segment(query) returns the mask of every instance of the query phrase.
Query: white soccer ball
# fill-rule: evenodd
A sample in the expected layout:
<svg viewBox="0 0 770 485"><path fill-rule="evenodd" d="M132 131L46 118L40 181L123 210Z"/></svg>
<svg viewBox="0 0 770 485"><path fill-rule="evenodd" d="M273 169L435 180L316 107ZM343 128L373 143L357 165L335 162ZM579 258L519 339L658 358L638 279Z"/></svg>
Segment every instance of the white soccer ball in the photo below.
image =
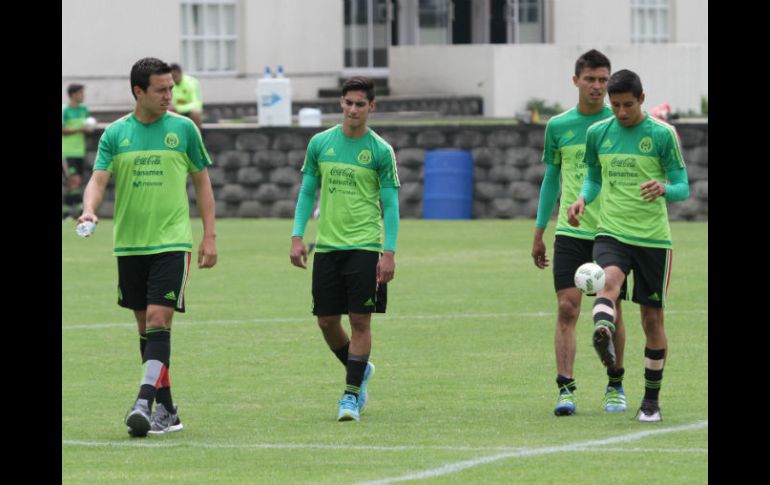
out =
<svg viewBox="0 0 770 485"><path fill-rule="evenodd" d="M95 128L97 124L97 120L93 117L87 117L84 122L84 126L89 129L91 129Z"/></svg>
<svg viewBox="0 0 770 485"><path fill-rule="evenodd" d="M582 292L589 295L594 295L604 287L605 281L605 272L599 265L591 262L587 262L580 266L575 273L574 280L576 287Z"/></svg>

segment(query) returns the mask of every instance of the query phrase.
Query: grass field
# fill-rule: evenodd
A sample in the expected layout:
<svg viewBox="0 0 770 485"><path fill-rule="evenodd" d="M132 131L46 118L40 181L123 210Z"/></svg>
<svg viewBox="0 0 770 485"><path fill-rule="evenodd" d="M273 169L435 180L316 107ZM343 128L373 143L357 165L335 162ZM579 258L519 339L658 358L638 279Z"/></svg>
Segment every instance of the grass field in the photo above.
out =
<svg viewBox="0 0 770 485"><path fill-rule="evenodd" d="M62 484L325 484L418 482L436 484L500 483L509 484L707 484L708 444L708 224L672 223L675 249L666 325L670 349L661 393L662 423L642 424L632 419L643 393L643 338L636 304L626 303L627 336L625 385L629 406L627 414L605 415L600 405L607 378L591 346L590 298L585 300L578 327L577 415L558 418L551 413L557 397L553 343L555 304L551 272L536 269L530 257L533 221L401 221L395 279L389 286L388 314L374 316L372 360L378 369L370 385L370 402L360 422L336 423L337 402L344 386L344 369L325 345L310 312L310 272L291 267L288 257L291 220L218 220L219 264L212 270L193 269L187 291L187 314L176 314L172 335L171 382L185 428L183 432L131 440L122 421L138 390L141 366L133 314L116 305L117 268L111 253L111 220L102 221L91 239L77 238L72 222L62 224ZM552 231L546 233L548 256L552 256ZM199 241L200 221L194 220L195 241Z"/></svg>

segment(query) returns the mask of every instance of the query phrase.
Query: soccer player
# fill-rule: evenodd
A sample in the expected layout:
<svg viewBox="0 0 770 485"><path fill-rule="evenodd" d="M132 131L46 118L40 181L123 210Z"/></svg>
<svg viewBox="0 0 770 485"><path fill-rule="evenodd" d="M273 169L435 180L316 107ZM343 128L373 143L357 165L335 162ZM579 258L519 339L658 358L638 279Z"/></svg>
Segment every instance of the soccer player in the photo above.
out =
<svg viewBox="0 0 770 485"><path fill-rule="evenodd" d="M92 128L87 127L84 123L89 114L88 108L84 103L84 86L80 84L70 84L67 89L69 101L62 109L62 156L65 160L63 164L66 168L66 192L64 204L62 208L62 220L70 217L73 211L78 212L82 211L82 191L81 187L86 151L85 134L94 132Z"/></svg>
<svg viewBox="0 0 770 485"><path fill-rule="evenodd" d="M202 124L203 108L203 104L199 81L195 78L182 72L182 67L178 64L171 64L172 74L173 80L175 84L172 101L173 110L190 118L195 122L196 126L200 129Z"/></svg>
<svg viewBox="0 0 770 485"><path fill-rule="evenodd" d="M608 356L612 337L615 331L616 311L613 305L630 271L634 272L633 301L640 305L642 326L646 337L645 354L645 392L638 415L640 422L656 422L661 420L659 397L668 345L664 329L664 311L671 269L672 243L666 201L683 201L689 196L688 178L677 135L673 127L643 111L641 106L645 98L640 77L630 70L621 70L611 76L608 83L608 92L614 116L591 126L587 133L585 162L587 166L587 173L578 198L568 209L569 224L579 228L585 218L586 208L601 192L602 202L593 254L598 264L604 268L606 277L604 288L598 292L593 308L595 327L594 344L599 355Z"/></svg>
<svg viewBox="0 0 770 485"><path fill-rule="evenodd" d="M399 222L398 189L400 185L394 152L391 146L367 126L368 115L376 108L374 85L370 79L356 76L343 83L340 102L344 115L343 123L313 136L309 143L302 171L304 175L296 207L289 261L295 266L306 269L308 251L302 238L313 207L316 190L320 184L320 212L312 278L313 313L329 347L346 368L346 386L338 407L338 421L358 420L368 398L367 386L376 368L368 361L371 350L371 313L385 313L387 300L387 283L394 278L396 244ZM351 330L350 339L341 325L341 314L348 314Z"/></svg>
<svg viewBox="0 0 770 485"><path fill-rule="evenodd" d="M136 437L178 431L183 427L172 399L169 379L171 330L174 311L185 312L185 287L188 280L193 242L186 185L189 173L193 182L203 225L203 236L198 252L198 268L211 268L217 263L214 199L207 168L212 163L205 148L199 131L190 119L168 111L174 85L169 64L155 58L144 58L135 63L130 72L131 91L136 101L135 110L108 126L100 140L94 171L85 191L83 212L77 222L91 221L98 224L96 213L111 175L115 176L114 251L118 264L118 304L134 311L140 337L140 350L144 367L143 378L137 398L125 419L129 434ZM153 400L157 400L156 410L151 414Z"/></svg>
<svg viewBox="0 0 770 485"><path fill-rule="evenodd" d="M581 264L593 261L592 252L600 204L596 203L587 212L578 231L567 223L567 207L577 198L584 175L585 134L589 125L612 116L612 111L604 102L611 67L610 60L598 50L591 50L578 57L572 82L578 89L578 105L550 119L546 126L543 160L546 170L540 192L532 253L535 266L543 270L548 264L543 235L559 193L561 176L561 203L555 230L553 272L558 308L555 336L555 349L557 373L556 383L560 393L554 411L555 416L573 415L576 411L576 383L573 372L576 349L576 323L580 313L581 293L574 285L574 274ZM615 360L607 365L608 385L605 391L604 409L609 412L621 412L626 410L626 401L622 383L624 372L623 364L625 333L618 300L618 316L614 338Z"/></svg>

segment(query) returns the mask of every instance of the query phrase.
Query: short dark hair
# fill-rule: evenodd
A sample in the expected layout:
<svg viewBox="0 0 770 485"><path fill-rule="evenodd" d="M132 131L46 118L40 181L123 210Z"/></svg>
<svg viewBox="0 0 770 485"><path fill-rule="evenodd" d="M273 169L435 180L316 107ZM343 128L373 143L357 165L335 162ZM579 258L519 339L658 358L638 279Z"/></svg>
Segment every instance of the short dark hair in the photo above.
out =
<svg viewBox="0 0 770 485"><path fill-rule="evenodd" d="M174 63L170 64L171 71L177 71L182 72L182 67L178 63Z"/></svg>
<svg viewBox="0 0 770 485"><path fill-rule="evenodd" d="M342 89L342 97L350 91L365 91L368 101L373 101L375 97L375 90L373 81L367 77L361 76L355 76L343 82Z"/></svg>
<svg viewBox="0 0 770 485"><path fill-rule="evenodd" d="M133 66L130 74L131 92L136 100L136 96L133 91L133 86L138 86L142 91L146 91L150 82L149 80L151 75L156 75L169 74L171 71L171 66L156 58L149 57L138 60Z"/></svg>
<svg viewBox="0 0 770 485"><path fill-rule="evenodd" d="M70 97L74 94L84 89L84 85L75 83L68 85L67 90L68 96Z"/></svg>
<svg viewBox="0 0 770 485"><path fill-rule="evenodd" d="M595 49L591 49L580 56L577 60L575 66L575 76L579 77L584 68L594 69L604 67L611 71L611 67L610 60L602 53Z"/></svg>
<svg viewBox="0 0 770 485"><path fill-rule="evenodd" d="M643 91L643 89L640 77L635 73L626 69L624 69L612 74L608 82L607 89L609 95L624 93L632 93L635 98L639 99Z"/></svg>

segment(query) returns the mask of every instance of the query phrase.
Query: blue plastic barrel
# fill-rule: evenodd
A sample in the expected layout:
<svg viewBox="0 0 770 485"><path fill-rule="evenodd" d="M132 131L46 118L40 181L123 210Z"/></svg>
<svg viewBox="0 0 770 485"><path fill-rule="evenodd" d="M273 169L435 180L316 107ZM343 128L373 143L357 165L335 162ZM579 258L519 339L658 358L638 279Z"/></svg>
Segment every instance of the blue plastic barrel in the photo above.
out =
<svg viewBox="0 0 770 485"><path fill-rule="evenodd" d="M473 200L473 162L471 153L467 151L454 149L443 149L426 151L424 162L424 182L423 219L468 219L472 218Z"/></svg>

